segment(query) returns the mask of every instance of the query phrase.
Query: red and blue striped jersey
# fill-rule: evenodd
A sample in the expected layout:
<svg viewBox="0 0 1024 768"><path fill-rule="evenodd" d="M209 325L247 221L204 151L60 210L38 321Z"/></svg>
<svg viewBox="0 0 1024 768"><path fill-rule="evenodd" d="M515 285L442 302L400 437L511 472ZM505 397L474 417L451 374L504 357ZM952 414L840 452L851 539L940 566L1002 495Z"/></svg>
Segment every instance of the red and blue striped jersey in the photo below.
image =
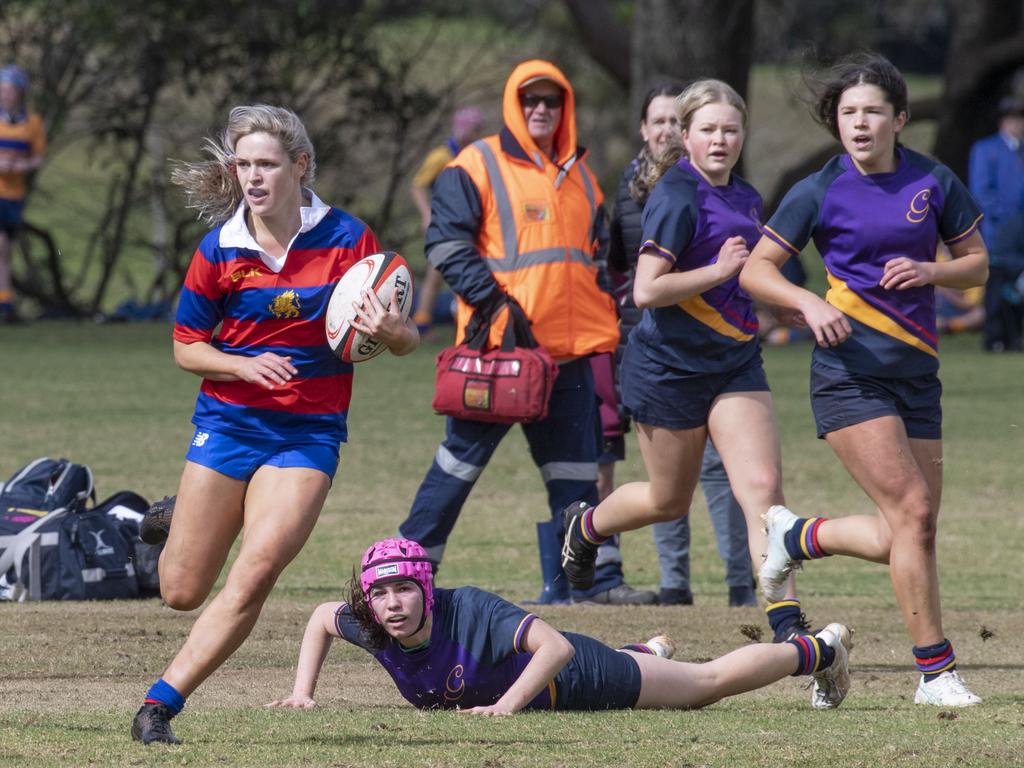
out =
<svg viewBox="0 0 1024 768"><path fill-rule="evenodd" d="M200 243L185 278L172 337L182 343L206 342L227 353L255 357L267 351L290 358L299 373L285 385L269 390L251 382L203 380L192 421L198 427L251 438L335 442L347 439L346 417L351 395L353 365L341 361L328 347L325 330L325 313L334 286L353 263L381 249L377 238L365 223L343 211L325 205L314 194L311 206L302 208L303 225L281 260L275 260L261 250L246 228L243 207L228 221L211 231Z"/></svg>

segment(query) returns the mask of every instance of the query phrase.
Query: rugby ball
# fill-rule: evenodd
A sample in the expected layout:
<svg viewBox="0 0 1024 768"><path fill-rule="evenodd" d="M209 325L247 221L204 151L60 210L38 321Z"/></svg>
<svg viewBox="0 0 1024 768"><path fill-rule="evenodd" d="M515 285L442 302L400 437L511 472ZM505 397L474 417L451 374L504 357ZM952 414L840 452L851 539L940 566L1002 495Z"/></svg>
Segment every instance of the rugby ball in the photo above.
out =
<svg viewBox="0 0 1024 768"><path fill-rule="evenodd" d="M390 251L368 255L354 264L347 270L334 288L326 312L326 335L329 346L342 361L355 363L368 360L380 354L387 348L385 344L355 329L350 323L357 317L352 304L362 304L362 293L364 289L374 291L385 308L389 307L393 294L397 295L398 304L403 319L407 319L412 308L413 290L411 273L407 262L400 254Z"/></svg>

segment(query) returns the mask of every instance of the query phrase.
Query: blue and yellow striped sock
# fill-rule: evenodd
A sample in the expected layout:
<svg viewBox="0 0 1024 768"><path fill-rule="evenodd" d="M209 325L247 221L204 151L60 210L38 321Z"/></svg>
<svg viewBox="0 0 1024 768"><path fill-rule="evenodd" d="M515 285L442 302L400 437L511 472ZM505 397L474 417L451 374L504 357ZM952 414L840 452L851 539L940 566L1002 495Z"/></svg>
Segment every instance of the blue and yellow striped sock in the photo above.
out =
<svg viewBox="0 0 1024 768"><path fill-rule="evenodd" d="M798 518L790 529L785 535L784 541L788 554L795 560L805 560L816 559L829 556L818 544L818 532L821 525L826 522L826 518L818 517L811 518Z"/></svg>
<svg viewBox="0 0 1024 768"><path fill-rule="evenodd" d="M167 707L173 716L178 714L183 708L186 702L185 698L176 689L161 678L151 686L146 695L145 699L145 703L150 704L162 704Z"/></svg>
<svg viewBox="0 0 1024 768"><path fill-rule="evenodd" d="M801 623L801 605L799 599L793 598L770 604L766 607L765 611L776 642L789 639L789 635L801 631L805 631L806 627Z"/></svg>
<svg viewBox="0 0 1024 768"><path fill-rule="evenodd" d="M941 643L925 647L913 647L913 652L918 670L923 676L925 682L929 682L945 672L955 670L957 665L955 654L948 639L944 639Z"/></svg>
<svg viewBox="0 0 1024 768"><path fill-rule="evenodd" d="M798 668L791 676L800 676L814 673L831 666L835 657L835 649L815 636L806 634L794 637L786 642L797 648L798 654Z"/></svg>

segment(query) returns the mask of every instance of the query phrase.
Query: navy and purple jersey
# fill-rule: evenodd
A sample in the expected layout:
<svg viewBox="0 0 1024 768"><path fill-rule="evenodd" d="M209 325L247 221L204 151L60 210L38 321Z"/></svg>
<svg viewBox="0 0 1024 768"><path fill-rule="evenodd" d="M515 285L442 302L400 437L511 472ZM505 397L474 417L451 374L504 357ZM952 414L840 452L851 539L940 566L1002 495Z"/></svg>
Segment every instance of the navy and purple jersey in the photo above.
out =
<svg viewBox="0 0 1024 768"><path fill-rule="evenodd" d="M641 251L659 255L671 263L673 272L693 270L716 263L720 249L729 237L742 236L751 249L760 237L759 227L763 216L763 204L760 196L752 186L733 173L727 185L713 186L684 158L666 172L655 187L643 211ZM733 277L723 283L673 306L645 309L641 320L629 338L649 357L666 366L694 372L718 373L739 368L758 353L757 322L751 298L739 285L738 277Z"/></svg>
<svg viewBox="0 0 1024 768"><path fill-rule="evenodd" d="M935 261L939 238L949 246L961 242L978 229L981 213L963 184L947 167L916 152L899 147L897 169L890 173L862 175L847 155L834 157L819 171L792 187L764 229L764 234L792 254L798 254L812 238L824 261L829 285L826 301L847 315L854 333L836 348L815 348L815 359L828 366L882 378L902 378L929 374L938 371L934 286L889 290L879 287L885 263L902 255L919 262Z"/></svg>
<svg viewBox="0 0 1024 768"><path fill-rule="evenodd" d="M521 674L533 656L522 647L525 632L536 616L489 592L472 587L463 587L451 590L435 588L431 634L425 647L408 650L392 639L382 651L368 646L360 625L346 603L336 612L335 623L339 636L372 653L392 677L401 695L418 709L487 707L498 701ZM575 656L525 708L532 709L567 709L588 710L632 707L639 695L640 671L634 660L586 636L564 633L576 650Z"/></svg>
<svg viewBox="0 0 1024 768"><path fill-rule="evenodd" d="M301 208L302 226L283 257L276 259L262 251L246 227L244 203L229 221L211 231L202 241L192 259L181 294L173 336L180 343L208 342L221 351L253 357L268 351L290 357L299 373L284 385L269 390L249 382L203 380L192 421L197 426L217 432L269 439L301 439L308 442L338 442L347 439L346 418L352 388L352 365L335 357L326 341L324 316L334 285L354 262L381 249L376 237L362 221L338 209L330 208L314 195L310 206Z"/></svg>

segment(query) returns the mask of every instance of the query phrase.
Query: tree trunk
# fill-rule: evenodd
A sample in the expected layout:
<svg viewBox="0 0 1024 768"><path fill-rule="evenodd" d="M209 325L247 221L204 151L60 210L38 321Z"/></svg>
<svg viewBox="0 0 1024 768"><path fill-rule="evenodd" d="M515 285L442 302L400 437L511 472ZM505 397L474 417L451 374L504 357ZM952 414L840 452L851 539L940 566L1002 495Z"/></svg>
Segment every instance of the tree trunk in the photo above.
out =
<svg viewBox="0 0 1024 768"><path fill-rule="evenodd" d="M637 0L632 33L631 80L631 113L638 115L645 94L656 80L675 79L685 82L703 78L717 78L727 82L746 98L753 46L754 0Z"/></svg>
<svg viewBox="0 0 1024 768"><path fill-rule="evenodd" d="M146 152L146 136L149 131L162 83L159 63L155 63L153 77L149 79L150 88L145 93L145 103L142 114L131 139L134 144L133 152L128 163L117 209L114 213L114 225L111 237L105 248L102 260L102 272L90 305L90 312L94 314L100 312L107 289L123 250L128 220L134 201L134 194L140 168Z"/></svg>
<svg viewBox="0 0 1024 768"><path fill-rule="evenodd" d="M1024 32L1021 3L1006 3L999 0L952 0L953 32L945 69L945 92L940 115L934 153L962 178L966 178L968 154L973 141L995 131L995 107L1001 95L1007 90L1013 71L1024 65Z"/></svg>
<svg viewBox="0 0 1024 768"><path fill-rule="evenodd" d="M630 88L631 72L630 35L628 29L617 21L608 0L565 0L565 4L578 27L580 37L589 56L596 62L624 88Z"/></svg>

